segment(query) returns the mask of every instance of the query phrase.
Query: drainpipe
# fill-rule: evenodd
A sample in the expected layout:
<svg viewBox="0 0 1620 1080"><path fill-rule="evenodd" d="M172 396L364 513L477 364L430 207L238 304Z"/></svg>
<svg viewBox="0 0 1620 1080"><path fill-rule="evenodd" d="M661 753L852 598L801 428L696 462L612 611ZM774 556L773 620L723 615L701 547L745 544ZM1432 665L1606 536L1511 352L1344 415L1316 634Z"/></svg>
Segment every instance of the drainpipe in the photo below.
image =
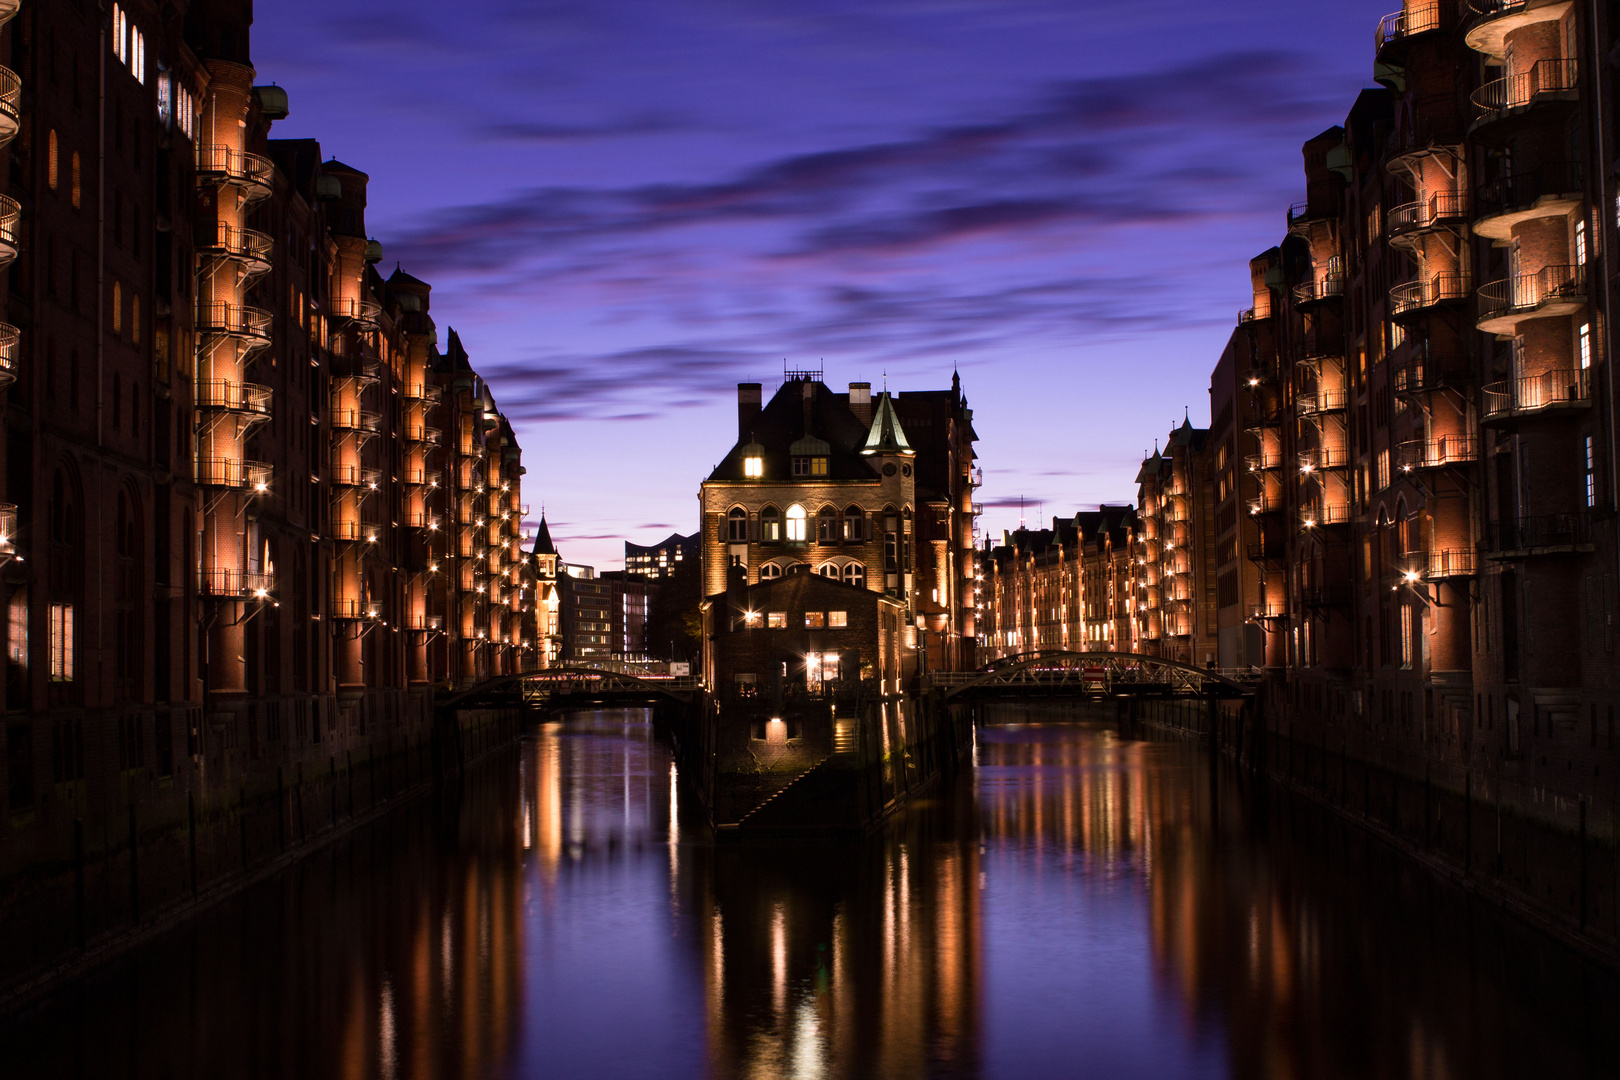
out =
<svg viewBox="0 0 1620 1080"><path fill-rule="evenodd" d="M106 148L107 26L110 17L104 0L99 6L101 12L99 38L98 91L97 234L97 285L95 421L98 458L103 450L106 303L105 298L105 236ZM108 592L105 571L104 549L106 536L105 517L106 498L95 498L97 525L91 547L94 554L98 606L105 603ZM105 700L106 694L104 674L105 617L95 619L95 641L96 677ZM86 493L101 484L103 471L98 464L95 478L85 486Z"/></svg>

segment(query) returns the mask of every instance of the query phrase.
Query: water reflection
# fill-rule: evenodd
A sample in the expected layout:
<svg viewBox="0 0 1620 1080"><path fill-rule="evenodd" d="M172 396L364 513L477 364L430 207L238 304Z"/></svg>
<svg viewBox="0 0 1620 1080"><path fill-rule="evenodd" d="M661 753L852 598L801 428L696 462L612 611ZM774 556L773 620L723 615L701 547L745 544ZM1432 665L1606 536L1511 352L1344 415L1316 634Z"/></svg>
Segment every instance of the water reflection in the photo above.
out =
<svg viewBox="0 0 1620 1080"><path fill-rule="evenodd" d="M639 713L600 712L547 726L440 798L419 801L111 966L0 1029L5 1076L322 1077L1030 1077L1090 1074L1125 1077L1578 1077L1616 1074L1615 983L1395 857L1317 808L1264 792L1186 744L1120 740L1106 725L1018 721L981 730L975 772L919 803L876 841L850 845L714 846L667 752Z"/></svg>

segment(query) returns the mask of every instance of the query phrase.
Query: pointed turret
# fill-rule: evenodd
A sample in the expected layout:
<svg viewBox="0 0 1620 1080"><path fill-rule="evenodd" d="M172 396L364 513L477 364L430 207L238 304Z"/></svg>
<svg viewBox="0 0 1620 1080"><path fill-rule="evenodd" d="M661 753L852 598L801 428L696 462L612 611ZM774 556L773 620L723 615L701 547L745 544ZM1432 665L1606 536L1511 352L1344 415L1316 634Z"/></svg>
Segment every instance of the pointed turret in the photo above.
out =
<svg viewBox="0 0 1620 1080"><path fill-rule="evenodd" d="M545 516L543 513L535 535L532 553L537 556L547 555L555 557L559 554L553 542Z"/></svg>
<svg viewBox="0 0 1620 1080"><path fill-rule="evenodd" d="M869 434L861 452L866 455L881 454L914 454L896 414L890 393L885 389L880 395Z"/></svg>

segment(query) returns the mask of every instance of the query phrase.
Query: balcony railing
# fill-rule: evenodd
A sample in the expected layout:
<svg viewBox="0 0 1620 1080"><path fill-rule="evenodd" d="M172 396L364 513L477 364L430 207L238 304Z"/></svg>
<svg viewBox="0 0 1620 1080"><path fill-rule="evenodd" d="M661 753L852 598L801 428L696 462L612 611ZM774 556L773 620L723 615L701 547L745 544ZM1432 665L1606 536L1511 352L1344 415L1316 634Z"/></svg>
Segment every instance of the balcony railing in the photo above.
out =
<svg viewBox="0 0 1620 1080"><path fill-rule="evenodd" d="M1527 6L1527 0L1469 0L1468 6L1474 13L1486 17L1493 17L1522 10Z"/></svg>
<svg viewBox="0 0 1620 1080"><path fill-rule="evenodd" d="M356 409L332 409L331 414L331 424L334 429L375 434L379 432L381 423L380 413Z"/></svg>
<svg viewBox="0 0 1620 1080"><path fill-rule="evenodd" d="M374 491L382 481L380 470L349 464L333 464L330 468L330 480L336 486L359 487Z"/></svg>
<svg viewBox="0 0 1620 1080"><path fill-rule="evenodd" d="M1567 550L1592 544L1591 518L1587 511L1523 517L1487 525L1484 550L1499 557L1510 553Z"/></svg>
<svg viewBox="0 0 1620 1080"><path fill-rule="evenodd" d="M1247 546L1247 557L1252 562L1263 562L1280 560L1286 558L1286 545L1275 540L1264 538L1258 541L1251 541Z"/></svg>
<svg viewBox="0 0 1620 1080"><path fill-rule="evenodd" d="M1435 0L1427 4L1410 6L1405 10L1386 15L1380 22L1375 35L1375 51L1380 52L1389 44L1424 33L1452 28L1459 20L1462 8L1461 0Z"/></svg>
<svg viewBox="0 0 1620 1080"><path fill-rule="evenodd" d="M333 597L329 600L331 617L340 620L355 620L376 618L379 613L376 605L357 597Z"/></svg>
<svg viewBox="0 0 1620 1080"><path fill-rule="evenodd" d="M1472 378L1472 372L1466 363L1448 357L1431 355L1426 357L1420 353L1408 353L1399 359L1391 361L1391 383L1396 394L1417 394L1436 390L1468 381Z"/></svg>
<svg viewBox="0 0 1620 1080"><path fill-rule="evenodd" d="M244 489L260 494L268 492L274 470L269 463L230 458L200 458L195 461L196 481L200 486Z"/></svg>
<svg viewBox="0 0 1620 1080"><path fill-rule="evenodd" d="M1321 279L1303 282L1294 287L1293 296L1296 304L1306 304L1340 298L1344 293L1344 278L1340 276L1329 276Z"/></svg>
<svg viewBox="0 0 1620 1080"><path fill-rule="evenodd" d="M1244 460L1248 471L1255 472L1272 470L1281 468L1283 464L1283 455L1279 452L1264 452L1247 455Z"/></svg>
<svg viewBox="0 0 1620 1080"><path fill-rule="evenodd" d="M1261 514L1277 512L1283 510L1283 500L1280 493L1262 492L1259 496L1249 502L1249 511L1252 516L1257 516Z"/></svg>
<svg viewBox="0 0 1620 1080"><path fill-rule="evenodd" d="M1535 168L1525 170L1481 184L1476 193L1476 213L1482 222L1492 218L1527 211L1546 201L1561 202L1581 199L1585 186L1583 171L1580 162L1549 162ZM1549 212L1564 213L1563 209L1551 208Z"/></svg>
<svg viewBox="0 0 1620 1080"><path fill-rule="evenodd" d="M1431 230L1448 223L1462 224L1467 214L1467 196L1463 191L1448 190L1434 193L1429 198L1400 205L1387 212L1386 219L1386 231L1390 238Z"/></svg>
<svg viewBox="0 0 1620 1080"><path fill-rule="evenodd" d="M18 508L16 504L0 503L0 560L9 560L16 552L15 544L19 526Z"/></svg>
<svg viewBox="0 0 1620 1080"><path fill-rule="evenodd" d="M1401 443L1398 449L1400 467L1405 471L1441 468L1474 462L1478 457L1478 443L1476 437L1470 434L1455 434L1428 440L1411 440Z"/></svg>
<svg viewBox="0 0 1620 1080"><path fill-rule="evenodd" d="M366 331L377 330L380 326L381 306L378 302L365 299L341 298L333 301L332 316L338 319L346 319L359 328Z"/></svg>
<svg viewBox="0 0 1620 1080"><path fill-rule="evenodd" d="M256 384L229 380L199 380L196 386L196 405L201 408L245 413L257 418L267 418L270 414L273 394L269 387Z"/></svg>
<svg viewBox="0 0 1620 1080"><path fill-rule="evenodd" d="M425 529L435 532L441 528L442 522L440 516L425 510L413 510L406 513L405 521L406 527Z"/></svg>
<svg viewBox="0 0 1620 1080"><path fill-rule="evenodd" d="M356 542L366 539L368 534L364 523L356 516L334 516L329 528L329 533L333 539L348 542Z"/></svg>
<svg viewBox="0 0 1620 1080"><path fill-rule="evenodd" d="M20 359L20 333L17 328L6 323L0 323L0 389L16 380Z"/></svg>
<svg viewBox="0 0 1620 1080"><path fill-rule="evenodd" d="M1389 293L1390 316L1398 316L1418 312L1443 302L1465 299L1469 295L1470 283L1468 275L1459 273L1441 273L1427 279L1404 283L1393 287Z"/></svg>
<svg viewBox="0 0 1620 1080"><path fill-rule="evenodd" d="M18 243L17 228L21 215L20 205L15 200L0 194L0 267L4 267L14 261L18 253Z"/></svg>
<svg viewBox="0 0 1620 1080"><path fill-rule="evenodd" d="M198 174L218 182L225 182L242 187L250 202L268 196L273 186L274 166L270 159L260 155L236 150L223 145L198 145L196 154Z"/></svg>
<svg viewBox="0 0 1620 1080"><path fill-rule="evenodd" d="M232 226L225 223L215 223L213 230L196 234L198 248L204 253L232 259L243 264L252 277L269 271L271 264L271 257L274 245L271 237L260 231Z"/></svg>
<svg viewBox="0 0 1620 1080"><path fill-rule="evenodd" d="M206 335L224 336L244 339L256 345L266 345L270 342L272 316L270 312L248 306L226 302L199 303L197 315L198 331Z"/></svg>
<svg viewBox="0 0 1620 1080"><path fill-rule="evenodd" d="M1590 369L1559 369L1532 376L1521 377L1490 384L1483 388L1482 418L1489 420L1560 406L1579 406L1590 402Z"/></svg>
<svg viewBox="0 0 1620 1080"><path fill-rule="evenodd" d="M0 67L0 147L10 142L20 128L20 102L22 90L22 84L18 75L9 68Z"/></svg>
<svg viewBox="0 0 1620 1080"><path fill-rule="evenodd" d="M1287 613L1286 606L1282 604L1265 603L1250 605L1248 611L1249 621L1261 621L1286 618Z"/></svg>
<svg viewBox="0 0 1620 1080"><path fill-rule="evenodd" d="M1347 501L1343 503L1327 503L1306 509L1303 513L1302 524L1307 529L1316 527L1346 525L1350 522L1351 509Z"/></svg>
<svg viewBox="0 0 1620 1080"><path fill-rule="evenodd" d="M1301 394L1297 400L1299 414L1308 416L1345 410L1348 402L1348 392L1342 389L1320 388L1314 392Z"/></svg>
<svg viewBox="0 0 1620 1080"><path fill-rule="evenodd" d="M1343 468L1349 466L1349 452L1344 446L1318 446L1301 452L1299 456L1299 468L1302 473L1308 474L1318 470Z"/></svg>
<svg viewBox="0 0 1620 1080"><path fill-rule="evenodd" d="M407 618L408 629L415 631L441 631L444 626L444 617L440 615L413 614Z"/></svg>
<svg viewBox="0 0 1620 1080"><path fill-rule="evenodd" d="M268 596L273 586L272 576L268 573L234 568L204 568L199 569L199 589L204 595L219 597L249 597L264 598Z"/></svg>
<svg viewBox="0 0 1620 1080"><path fill-rule="evenodd" d="M1584 266L1549 265L1536 272L1487 283L1479 288L1479 323L1482 330L1489 322L1530 313L1551 304L1584 302L1586 287Z"/></svg>
<svg viewBox="0 0 1620 1080"><path fill-rule="evenodd" d="M1527 71L1489 82L1479 87L1470 97L1476 111L1476 126L1530 107L1541 94L1573 92L1578 88L1578 65L1575 59L1559 58L1538 61Z"/></svg>
<svg viewBox="0 0 1620 1080"><path fill-rule="evenodd" d="M1471 549L1444 549L1428 552L1426 558L1426 577L1434 580L1475 575L1477 571L1477 554Z"/></svg>

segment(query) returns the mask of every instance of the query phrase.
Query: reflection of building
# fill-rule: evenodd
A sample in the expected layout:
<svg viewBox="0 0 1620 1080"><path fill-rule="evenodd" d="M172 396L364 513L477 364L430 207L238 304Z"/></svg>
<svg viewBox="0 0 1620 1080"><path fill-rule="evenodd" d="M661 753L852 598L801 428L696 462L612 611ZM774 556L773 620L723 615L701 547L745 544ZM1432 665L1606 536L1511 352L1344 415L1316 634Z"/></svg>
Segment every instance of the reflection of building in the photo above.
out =
<svg viewBox="0 0 1620 1080"><path fill-rule="evenodd" d="M653 545L643 546L625 541L625 573L653 581L664 580L673 574L678 563L699 557L698 542L700 534L696 533L686 536L673 532L669 537Z"/></svg>

